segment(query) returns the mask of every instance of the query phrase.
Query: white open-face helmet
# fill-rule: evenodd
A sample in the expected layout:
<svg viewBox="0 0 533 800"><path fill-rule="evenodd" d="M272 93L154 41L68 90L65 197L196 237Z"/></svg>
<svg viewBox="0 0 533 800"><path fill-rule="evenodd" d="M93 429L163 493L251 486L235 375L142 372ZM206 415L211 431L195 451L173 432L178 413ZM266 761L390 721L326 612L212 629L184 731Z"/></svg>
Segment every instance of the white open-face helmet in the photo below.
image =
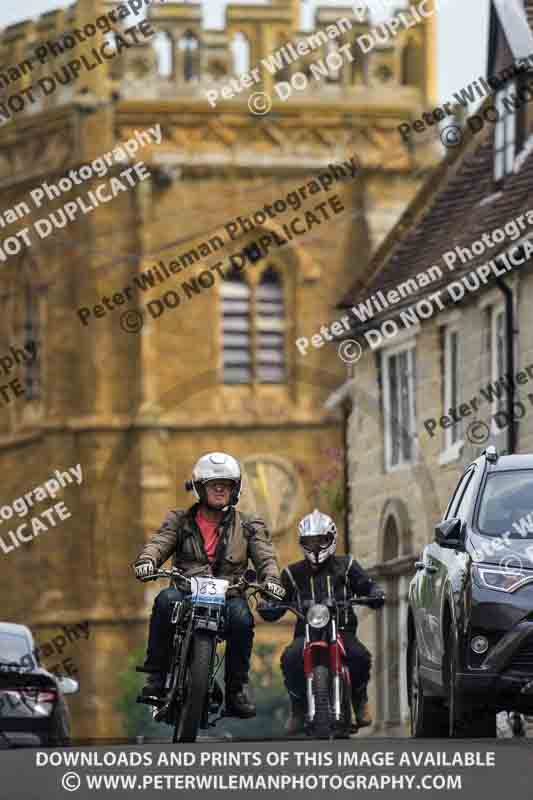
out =
<svg viewBox="0 0 533 800"><path fill-rule="evenodd" d="M322 563L334 554L336 548L337 534L337 528L332 518L316 509L312 513L305 516L300 522L298 527L299 543L303 549L305 556L313 566L317 566Z"/></svg>
<svg viewBox="0 0 533 800"><path fill-rule="evenodd" d="M198 460L193 469L191 485L196 498L199 502L206 503L206 498L205 485L210 481L217 479L222 480L233 480L234 486L230 496L229 505L233 506L237 504L239 499L241 488L241 473L240 466L237 460L230 455L218 452L213 452L204 455Z"/></svg>

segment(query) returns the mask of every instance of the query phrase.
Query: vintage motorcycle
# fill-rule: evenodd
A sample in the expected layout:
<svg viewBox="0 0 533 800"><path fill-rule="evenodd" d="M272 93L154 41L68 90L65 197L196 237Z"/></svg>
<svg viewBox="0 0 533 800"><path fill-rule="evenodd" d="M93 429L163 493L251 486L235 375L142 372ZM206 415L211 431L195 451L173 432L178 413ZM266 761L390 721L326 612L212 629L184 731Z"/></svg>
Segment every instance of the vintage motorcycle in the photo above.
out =
<svg viewBox="0 0 533 800"><path fill-rule="evenodd" d="M276 603L276 608L284 608L291 611L299 618L305 622L305 635L303 652L304 672L306 683L306 698L307 704L304 729L308 736L320 739L347 738L358 730L356 725L352 724L351 683L342 634L339 630L339 617L343 609L356 606L367 606L376 598L360 597L345 602L329 598L318 604L310 604L305 614L292 604Z"/></svg>
<svg viewBox="0 0 533 800"><path fill-rule="evenodd" d="M226 610L226 596L229 589L251 590L252 595L260 592L263 596L273 598L257 583L255 570L248 569L235 584L208 576L187 577L174 568L169 570L160 569L144 580L156 580L160 578L172 578L186 594L184 599L175 603L171 619L174 630L171 666L166 678L165 695L161 698L138 697L137 702L153 705L152 716L157 721L166 723L174 727L173 742L195 742L200 729L212 728L224 715L222 690L217 680L217 675L223 663L223 658L217 651L217 645L225 639ZM143 667L137 667L138 671L143 672Z"/></svg>

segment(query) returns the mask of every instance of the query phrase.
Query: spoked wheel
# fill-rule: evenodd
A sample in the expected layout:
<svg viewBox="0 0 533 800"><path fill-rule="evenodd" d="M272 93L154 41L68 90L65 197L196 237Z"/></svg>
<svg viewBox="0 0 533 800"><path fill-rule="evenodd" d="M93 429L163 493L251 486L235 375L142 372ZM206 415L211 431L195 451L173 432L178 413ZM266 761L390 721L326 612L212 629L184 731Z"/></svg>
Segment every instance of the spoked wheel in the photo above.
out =
<svg viewBox="0 0 533 800"><path fill-rule="evenodd" d="M329 671L326 666L319 665L314 667L313 672L313 690L315 701L315 715L313 723L313 731L316 738L325 739L329 739L331 734L331 718L332 720L330 697L330 688Z"/></svg>
<svg viewBox="0 0 533 800"><path fill-rule="evenodd" d="M201 722L207 697L209 681L209 672L215 641L214 637L201 633L195 633L192 645L193 651L186 670L183 704L179 710L174 729L173 742L195 742Z"/></svg>
<svg viewBox="0 0 533 800"><path fill-rule="evenodd" d="M420 658L417 644L414 640L409 647L409 695L411 736L415 738L428 738L443 737L447 735L447 718L446 711L438 699L429 697L425 694L420 672Z"/></svg>

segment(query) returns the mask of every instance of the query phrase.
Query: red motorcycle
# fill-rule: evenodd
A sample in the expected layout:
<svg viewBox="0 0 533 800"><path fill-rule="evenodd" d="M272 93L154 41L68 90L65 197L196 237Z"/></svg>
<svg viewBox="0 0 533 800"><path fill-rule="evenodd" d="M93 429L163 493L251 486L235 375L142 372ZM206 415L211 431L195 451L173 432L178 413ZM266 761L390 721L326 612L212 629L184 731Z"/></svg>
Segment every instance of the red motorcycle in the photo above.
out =
<svg viewBox="0 0 533 800"><path fill-rule="evenodd" d="M276 608L286 608L305 622L305 637L303 653L304 671L306 682L306 702L305 731L308 736L320 739L347 738L358 730L357 726L352 724L352 700L351 681L342 634L339 630L339 617L344 608L356 606L368 606L371 598L362 597L346 602L328 599L318 604L312 604L304 615L296 606L285 604L276 604Z"/></svg>

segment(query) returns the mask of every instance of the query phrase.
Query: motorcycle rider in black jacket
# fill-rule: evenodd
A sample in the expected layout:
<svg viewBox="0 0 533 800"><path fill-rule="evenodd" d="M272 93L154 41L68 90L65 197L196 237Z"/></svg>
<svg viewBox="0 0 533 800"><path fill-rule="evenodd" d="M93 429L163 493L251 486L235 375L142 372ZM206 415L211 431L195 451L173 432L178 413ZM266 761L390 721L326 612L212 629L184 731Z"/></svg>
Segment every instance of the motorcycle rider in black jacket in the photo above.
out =
<svg viewBox="0 0 533 800"><path fill-rule="evenodd" d="M370 606L377 609L384 605L384 594L351 556L335 556L337 530L334 521L327 515L315 510L302 519L298 527L299 541L305 555L304 559L283 569L280 578L286 594L283 603L294 604L305 613L311 604L321 602L329 596L342 601L348 601L355 596L368 596L376 599ZM339 628L343 635L352 687L352 703L359 728L371 725L366 688L370 677L371 654L356 636L357 619L351 607L340 611ZM293 642L285 649L281 657L281 667L291 703L291 714L286 727L287 734L297 733L303 728L306 705L306 689L303 666L303 652L305 623L298 618L295 626ZM276 607L276 601L258 604L258 611L265 621L274 621L286 614L286 609Z"/></svg>

